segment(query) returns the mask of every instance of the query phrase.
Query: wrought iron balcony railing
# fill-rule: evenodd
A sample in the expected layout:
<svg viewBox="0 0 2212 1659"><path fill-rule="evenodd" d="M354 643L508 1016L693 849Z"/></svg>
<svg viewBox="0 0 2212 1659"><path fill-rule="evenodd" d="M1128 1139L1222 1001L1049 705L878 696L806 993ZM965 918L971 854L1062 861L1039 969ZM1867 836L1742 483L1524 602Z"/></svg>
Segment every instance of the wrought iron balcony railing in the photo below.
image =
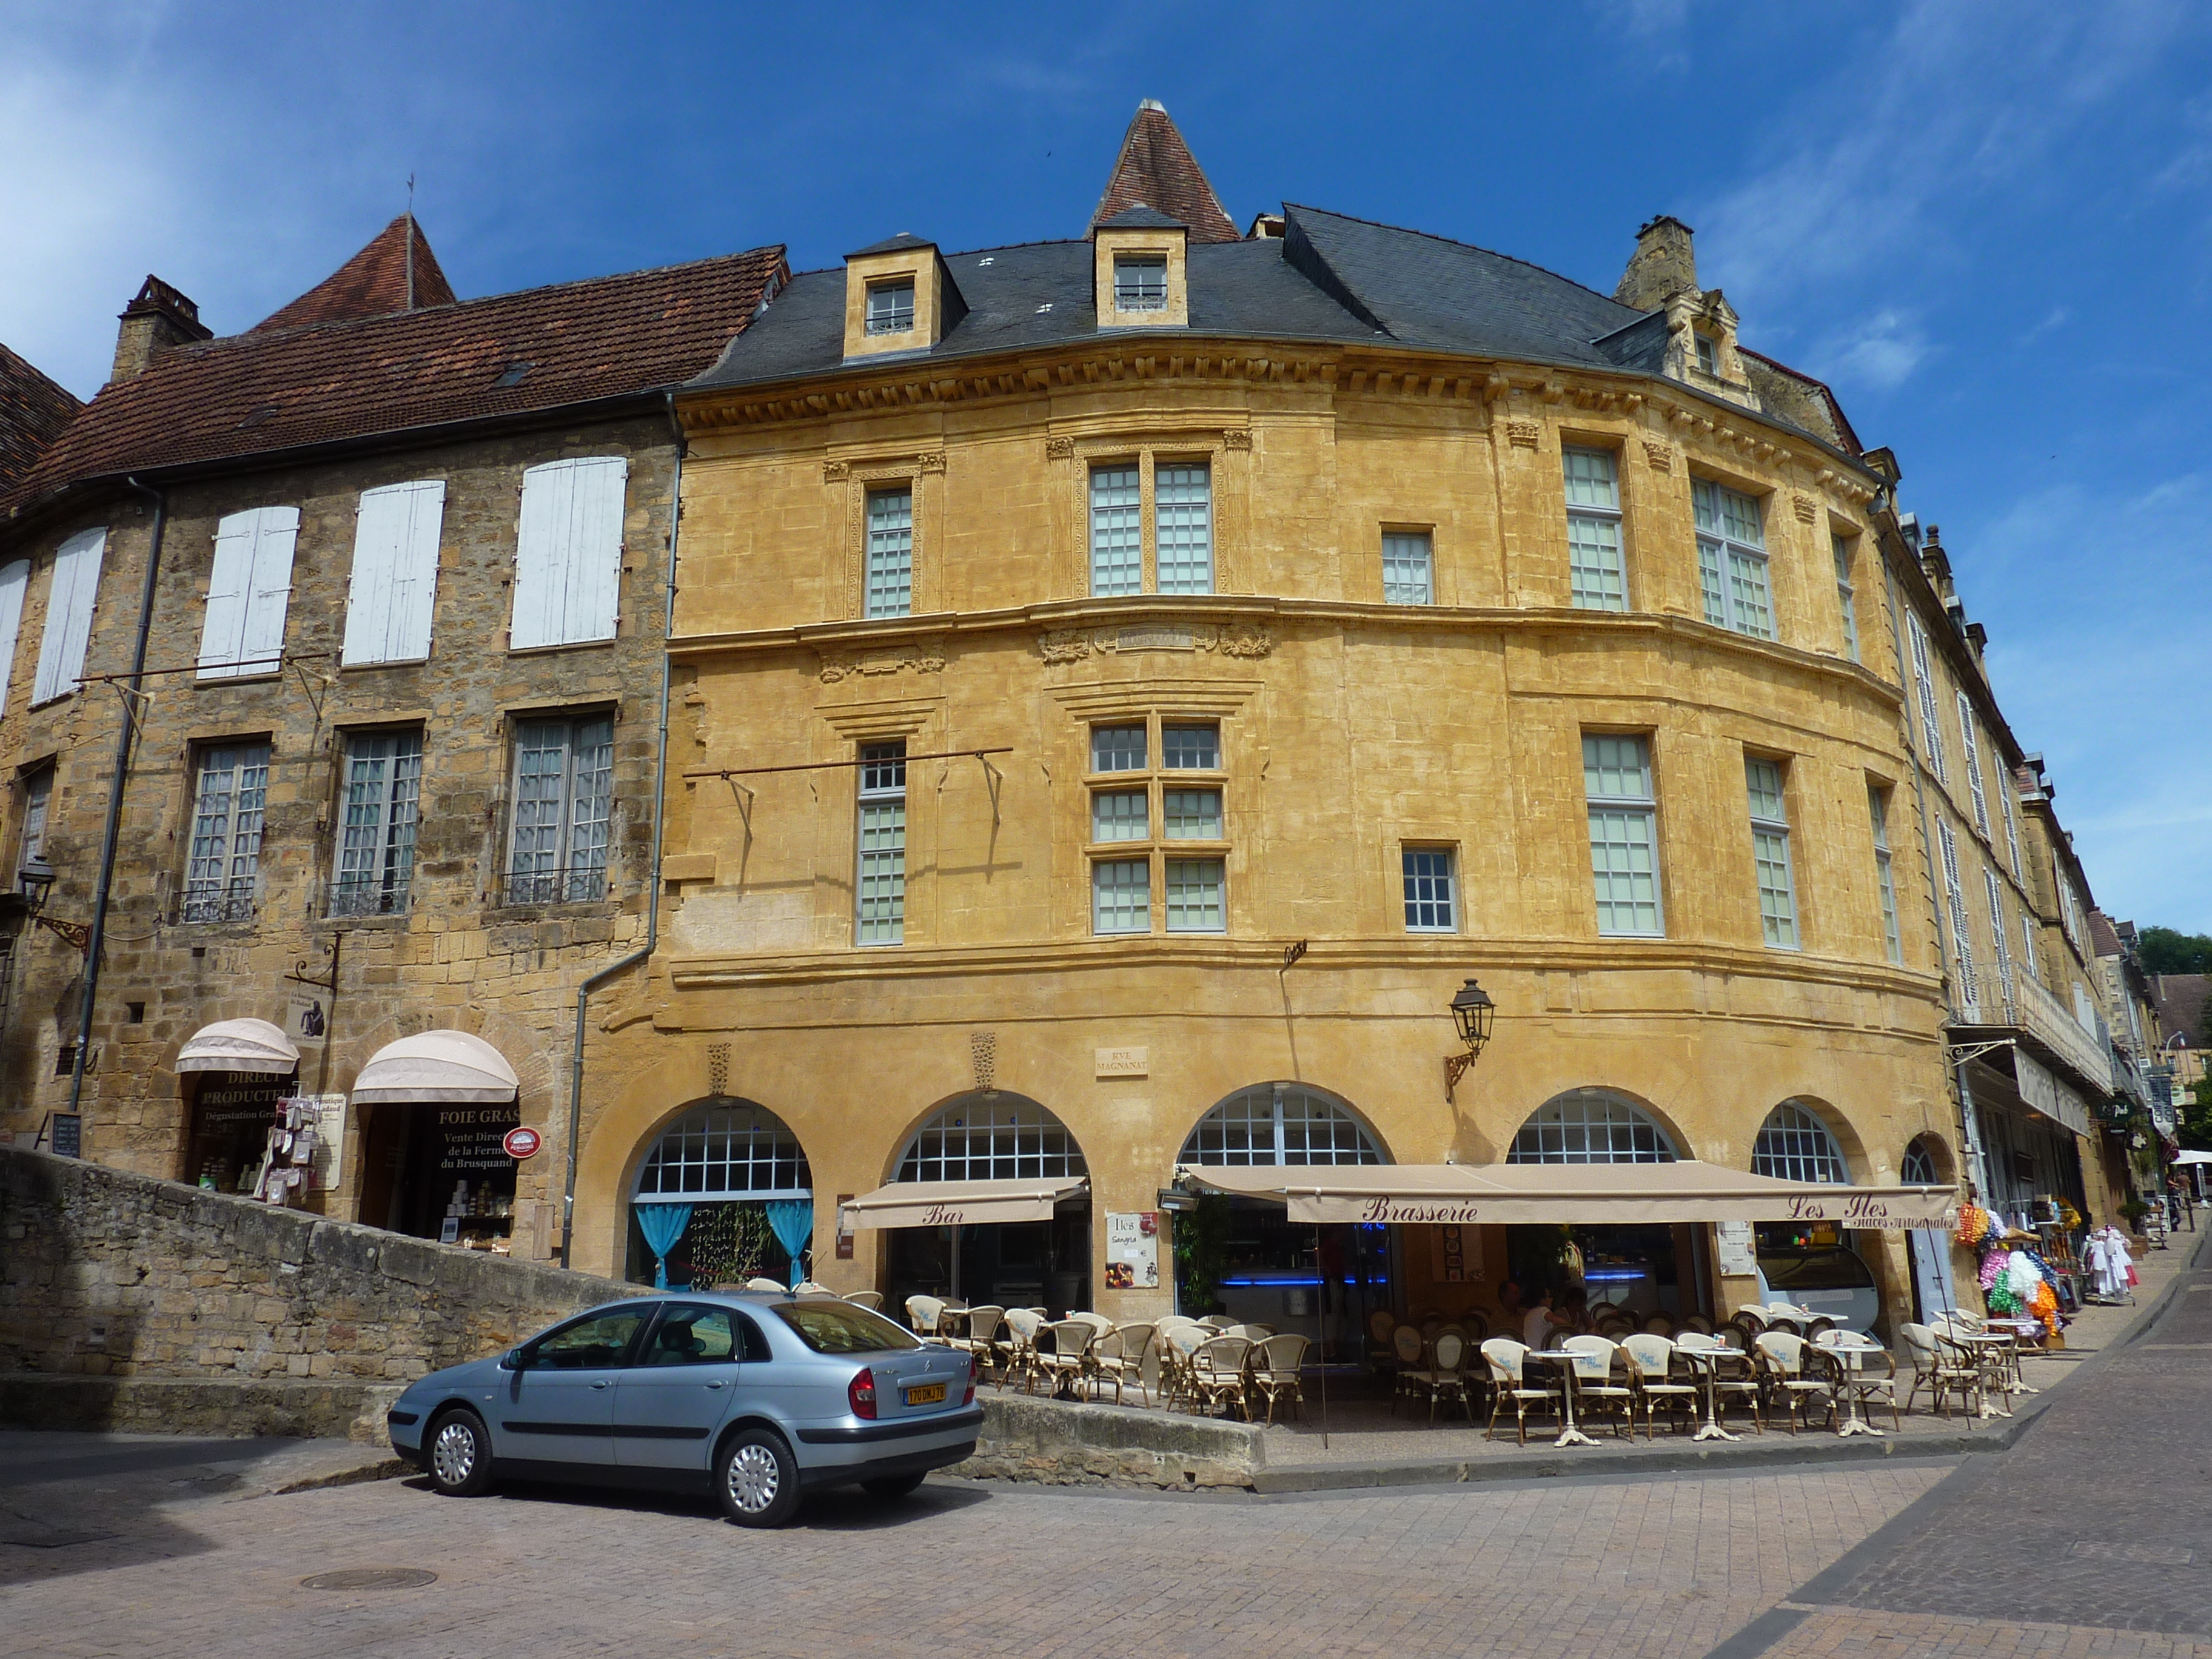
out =
<svg viewBox="0 0 2212 1659"><path fill-rule="evenodd" d="M518 906L594 902L605 898L607 889L606 872L604 864L529 870L510 870L499 877L498 902L507 906Z"/></svg>
<svg viewBox="0 0 2212 1659"><path fill-rule="evenodd" d="M403 914L409 908L409 884L405 879L392 880L380 877L340 878L331 883L327 915L333 917L356 917Z"/></svg>
<svg viewBox="0 0 2212 1659"><path fill-rule="evenodd" d="M2008 977L1987 970L1968 976L1953 968L1952 1017L1954 1024L1980 1028L2009 1028L2024 1032L2040 1047L2078 1074L2097 1097L2109 1092L2114 1086L2113 1052L2106 1035L2087 1030L2047 989L2017 969Z"/></svg>
<svg viewBox="0 0 2212 1659"><path fill-rule="evenodd" d="M252 883L223 885L204 884L188 887L179 902L178 920L184 924L239 923L252 921L255 910L255 899Z"/></svg>

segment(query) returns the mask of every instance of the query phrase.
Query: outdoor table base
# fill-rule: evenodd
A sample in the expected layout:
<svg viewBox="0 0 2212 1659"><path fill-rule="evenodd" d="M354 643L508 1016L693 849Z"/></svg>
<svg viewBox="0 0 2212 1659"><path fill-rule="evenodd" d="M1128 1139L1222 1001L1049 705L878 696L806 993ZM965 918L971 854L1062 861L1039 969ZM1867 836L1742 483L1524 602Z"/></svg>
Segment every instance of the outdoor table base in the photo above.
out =
<svg viewBox="0 0 2212 1659"><path fill-rule="evenodd" d="M1598 1443L1578 1428L1575 1413L1577 1382L1576 1354L1571 1351L1536 1351L1527 1356L1555 1364L1563 1373L1562 1403L1562 1432L1553 1443L1554 1447L1561 1449L1572 1445L1595 1446Z"/></svg>
<svg viewBox="0 0 2212 1659"><path fill-rule="evenodd" d="M1678 1348L1678 1353L1695 1364L1705 1373L1705 1411L1704 1422L1692 1437L1693 1442L1713 1440L1736 1441L1741 1437L1727 1431L1719 1419L1717 1409L1718 1395L1718 1362L1724 1355L1720 1352Z"/></svg>

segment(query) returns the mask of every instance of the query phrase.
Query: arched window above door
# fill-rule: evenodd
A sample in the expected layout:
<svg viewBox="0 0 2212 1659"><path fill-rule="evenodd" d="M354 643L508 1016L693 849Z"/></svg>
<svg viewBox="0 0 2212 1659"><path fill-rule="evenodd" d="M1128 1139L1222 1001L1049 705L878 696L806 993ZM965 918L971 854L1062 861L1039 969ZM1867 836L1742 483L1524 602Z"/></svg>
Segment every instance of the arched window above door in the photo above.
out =
<svg viewBox="0 0 2212 1659"><path fill-rule="evenodd" d="M1316 1090L1291 1082L1255 1085L1231 1095L1211 1109L1191 1131L1177 1161L1190 1165L1308 1165L1381 1164L1389 1161L1370 1132L1347 1106Z"/></svg>
<svg viewBox="0 0 2212 1659"><path fill-rule="evenodd" d="M894 1178L896 1182L950 1182L1087 1176L1087 1168L1080 1146L1059 1119L1038 1102L1010 1093L963 1095L937 1111L915 1132L902 1152Z"/></svg>
<svg viewBox="0 0 2212 1659"><path fill-rule="evenodd" d="M1505 1161L1518 1164L1662 1163L1677 1161L1680 1155L1667 1130L1646 1111L1624 1097L1601 1089L1579 1089L1557 1097L1533 1113L1519 1129Z"/></svg>
<svg viewBox="0 0 2212 1659"><path fill-rule="evenodd" d="M639 1170L635 1194L641 1198L686 1197L703 1201L804 1197L811 1194L811 1173L796 1135L772 1112L750 1101L724 1100L702 1104L684 1114L663 1131Z"/></svg>
<svg viewBox="0 0 2212 1659"><path fill-rule="evenodd" d="M1795 1101L1784 1101L1771 1112L1759 1131L1753 1148L1753 1170L1755 1174L1796 1182L1850 1185L1851 1179L1848 1164L1837 1141L1821 1119L1808 1108Z"/></svg>

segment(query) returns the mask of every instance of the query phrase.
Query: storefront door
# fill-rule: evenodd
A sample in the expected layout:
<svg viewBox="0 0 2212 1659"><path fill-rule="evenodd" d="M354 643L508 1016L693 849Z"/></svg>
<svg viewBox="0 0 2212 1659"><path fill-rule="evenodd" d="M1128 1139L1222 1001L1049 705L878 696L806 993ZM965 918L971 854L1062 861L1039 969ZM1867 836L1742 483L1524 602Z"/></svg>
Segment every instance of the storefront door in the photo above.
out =
<svg viewBox="0 0 2212 1659"><path fill-rule="evenodd" d="M226 1193L249 1193L262 1166L278 1102L293 1097L297 1091L296 1073L278 1074L253 1072L202 1072L185 1074L190 1133L184 1174L186 1182Z"/></svg>
<svg viewBox="0 0 2212 1659"><path fill-rule="evenodd" d="M398 1232L486 1249L511 1236L517 1164L501 1146L504 1135L521 1121L517 1103L382 1103L366 1108L361 1221Z"/></svg>
<svg viewBox="0 0 2212 1659"><path fill-rule="evenodd" d="M1923 1323L1939 1312L1951 1310L1957 1306L1952 1276L1950 1237L1944 1230L1922 1229L1907 1233L1908 1245L1912 1262L1917 1318Z"/></svg>

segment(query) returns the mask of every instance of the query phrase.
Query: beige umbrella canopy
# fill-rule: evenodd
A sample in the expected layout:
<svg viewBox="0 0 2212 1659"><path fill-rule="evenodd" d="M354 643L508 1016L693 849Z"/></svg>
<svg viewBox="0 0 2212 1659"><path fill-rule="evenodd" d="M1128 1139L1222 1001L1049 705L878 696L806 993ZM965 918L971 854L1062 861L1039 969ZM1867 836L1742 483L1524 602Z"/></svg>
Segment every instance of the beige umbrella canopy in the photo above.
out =
<svg viewBox="0 0 2212 1659"><path fill-rule="evenodd" d="M518 1097L519 1080L512 1066L493 1045L469 1033L441 1029L400 1039L378 1050L360 1072L350 1096L355 1103L426 1102L507 1103Z"/></svg>

